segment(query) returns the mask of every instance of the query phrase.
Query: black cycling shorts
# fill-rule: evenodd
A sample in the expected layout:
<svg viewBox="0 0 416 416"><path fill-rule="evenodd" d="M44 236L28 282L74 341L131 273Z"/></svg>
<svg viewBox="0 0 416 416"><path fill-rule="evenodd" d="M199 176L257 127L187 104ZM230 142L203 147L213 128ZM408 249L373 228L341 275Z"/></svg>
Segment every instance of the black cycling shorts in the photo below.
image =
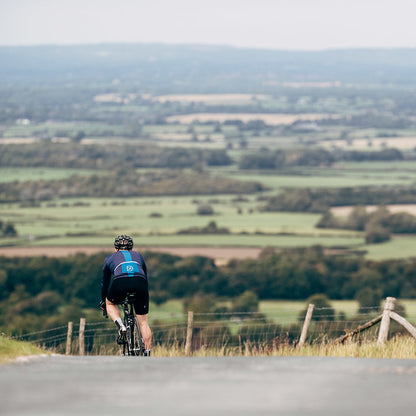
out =
<svg viewBox="0 0 416 416"><path fill-rule="evenodd" d="M118 304L122 302L125 298L127 293L136 293L136 300L134 304L134 308L137 315L144 315L148 313L149 309L149 302L148 283L146 279L139 277L125 277L113 280L111 285L107 294L107 299L114 304Z"/></svg>

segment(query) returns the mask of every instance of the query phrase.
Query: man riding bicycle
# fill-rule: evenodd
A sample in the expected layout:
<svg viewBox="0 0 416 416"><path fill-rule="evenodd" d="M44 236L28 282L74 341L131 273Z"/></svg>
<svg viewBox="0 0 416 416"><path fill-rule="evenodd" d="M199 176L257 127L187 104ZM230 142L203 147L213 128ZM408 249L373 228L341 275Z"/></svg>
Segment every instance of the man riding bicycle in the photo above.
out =
<svg viewBox="0 0 416 416"><path fill-rule="evenodd" d="M124 235L117 236L114 242L115 252L105 259L103 267L101 291L102 300L100 306L103 310L106 309L109 316L115 323L119 329L118 343L126 339L126 328L121 319L119 310L117 305L125 299L127 293L136 293L136 298L134 308L146 349L146 356L150 356L151 342L152 335L148 322L149 296L148 291L147 270L145 261L142 255L136 251L133 251L133 240L130 236Z"/></svg>

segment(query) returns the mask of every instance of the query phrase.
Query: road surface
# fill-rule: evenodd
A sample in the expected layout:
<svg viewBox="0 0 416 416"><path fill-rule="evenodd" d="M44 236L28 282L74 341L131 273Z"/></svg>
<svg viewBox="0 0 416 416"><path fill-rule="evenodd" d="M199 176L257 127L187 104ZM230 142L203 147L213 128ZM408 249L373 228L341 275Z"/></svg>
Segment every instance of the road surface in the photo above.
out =
<svg viewBox="0 0 416 416"><path fill-rule="evenodd" d="M353 415L380 416L393 414L402 415L414 414L416 400L414 394L416 386L416 361L343 358L289 357L152 358L136 357L74 357L56 356L40 358L31 361L0 366L1 414L6 416L91 415L101 416L126 414L135 415L203 416L208 415L284 415L349 416Z"/></svg>

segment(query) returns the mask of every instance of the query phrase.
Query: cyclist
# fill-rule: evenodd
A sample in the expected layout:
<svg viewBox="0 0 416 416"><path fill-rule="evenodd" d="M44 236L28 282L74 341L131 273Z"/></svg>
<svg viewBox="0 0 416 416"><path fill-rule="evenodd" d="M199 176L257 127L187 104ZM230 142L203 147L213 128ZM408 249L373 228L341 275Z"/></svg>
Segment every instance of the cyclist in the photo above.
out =
<svg viewBox="0 0 416 416"><path fill-rule="evenodd" d="M102 310L106 309L109 316L115 323L119 329L118 343L123 343L126 337L126 328L123 323L120 316L120 312L117 305L123 301L127 293L136 293L136 300L134 307L136 315L144 341L146 350L146 356L150 356L151 342L152 336L148 321L149 296L148 291L147 270L145 261L142 255L136 251L133 251L133 240L130 236L124 235L116 236L114 243L115 251L105 259L103 267L101 290L101 295L102 299L100 306Z"/></svg>

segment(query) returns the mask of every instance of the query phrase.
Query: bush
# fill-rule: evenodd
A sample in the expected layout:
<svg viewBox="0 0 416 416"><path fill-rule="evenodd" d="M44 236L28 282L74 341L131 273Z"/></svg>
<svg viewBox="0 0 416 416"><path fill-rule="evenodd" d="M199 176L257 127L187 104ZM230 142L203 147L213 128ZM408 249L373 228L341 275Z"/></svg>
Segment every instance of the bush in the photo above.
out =
<svg viewBox="0 0 416 416"><path fill-rule="evenodd" d="M360 312L367 312L367 308L379 306L382 298L382 292L380 289L376 289L368 287L366 287L359 290L355 296L355 298L359 303L359 308Z"/></svg>
<svg viewBox="0 0 416 416"><path fill-rule="evenodd" d="M307 306L299 315L299 321L303 321L305 318L309 304L313 304L315 307L314 312L313 310L312 320L319 321L330 321L334 320L335 316L335 309L332 307L328 298L325 294L316 294L308 298L306 302Z"/></svg>
<svg viewBox="0 0 416 416"><path fill-rule="evenodd" d="M214 214L214 210L210 204L200 204L197 208L197 215L212 215Z"/></svg>
<svg viewBox="0 0 416 416"><path fill-rule="evenodd" d="M248 290L233 300L231 312L257 312L259 304L258 296L252 291Z"/></svg>
<svg viewBox="0 0 416 416"><path fill-rule="evenodd" d="M184 299L183 304L183 309L185 313L192 311L197 314L200 313L212 313L215 309L215 298L213 295L209 295L198 293L192 297Z"/></svg>
<svg viewBox="0 0 416 416"><path fill-rule="evenodd" d="M152 292L154 291L150 291L150 300L159 306L160 305L166 302L169 298L170 297L168 292L164 290L159 290L159 291Z"/></svg>
<svg viewBox="0 0 416 416"><path fill-rule="evenodd" d="M18 235L16 230L14 224L10 223L1 223L0 230L0 236L7 237L15 237Z"/></svg>
<svg viewBox="0 0 416 416"><path fill-rule="evenodd" d="M391 236L390 231L386 228L376 223L371 222L366 226L365 231L366 231L365 236L365 240L366 244L377 244L390 240Z"/></svg>

